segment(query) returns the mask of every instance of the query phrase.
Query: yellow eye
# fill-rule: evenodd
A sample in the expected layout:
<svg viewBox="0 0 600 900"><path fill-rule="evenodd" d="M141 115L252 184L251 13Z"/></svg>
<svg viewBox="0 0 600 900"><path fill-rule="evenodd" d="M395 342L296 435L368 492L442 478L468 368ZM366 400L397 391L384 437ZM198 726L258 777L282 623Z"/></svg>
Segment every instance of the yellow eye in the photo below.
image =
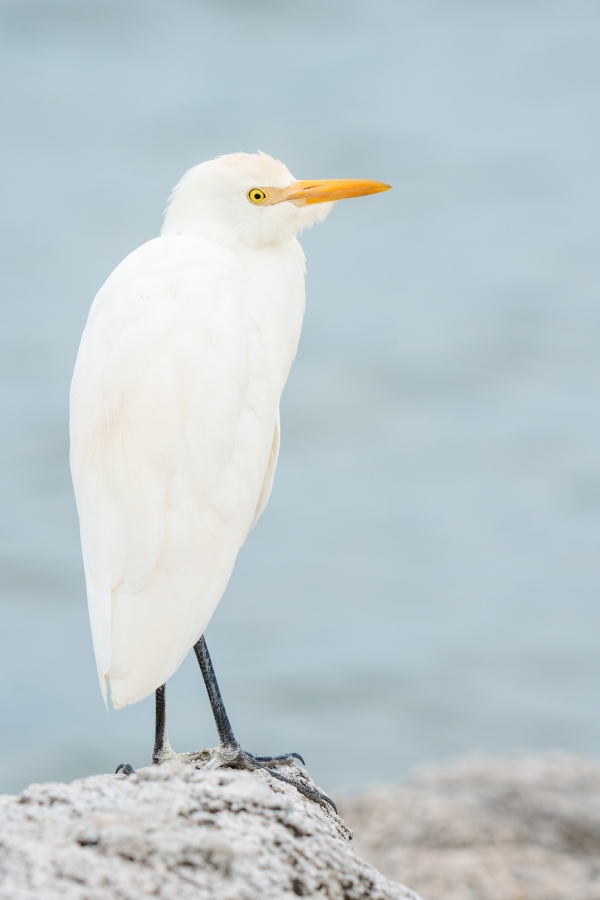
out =
<svg viewBox="0 0 600 900"><path fill-rule="evenodd" d="M258 188L253 188L248 192L247 196L250 201L255 204L259 204L263 202L266 198L266 193L262 189Z"/></svg>

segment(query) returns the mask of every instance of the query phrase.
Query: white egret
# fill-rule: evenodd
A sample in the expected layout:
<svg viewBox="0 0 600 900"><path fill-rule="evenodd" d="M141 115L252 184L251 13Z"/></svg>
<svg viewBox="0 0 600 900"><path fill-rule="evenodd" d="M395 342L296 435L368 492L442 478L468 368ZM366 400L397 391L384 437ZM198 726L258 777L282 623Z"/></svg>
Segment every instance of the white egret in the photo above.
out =
<svg viewBox="0 0 600 900"><path fill-rule="evenodd" d="M105 703L109 681L113 705L118 709L156 692L155 763L175 755L167 738L164 685L193 646L202 670L219 734L219 746L212 751L208 766L233 765L253 769L291 757L257 757L242 750L235 739L223 705L203 635L228 582L240 547L268 502L278 455L280 434L279 401L298 345L305 303L305 259L296 235L327 216L335 201L387 190L383 183L358 180L295 181L285 165L267 155L237 153L200 164L185 174L172 193L160 235L134 251L114 270L96 296L81 341L71 388L71 467L78 511L90 618L99 679ZM307 795L322 802L328 799L293 781Z"/></svg>

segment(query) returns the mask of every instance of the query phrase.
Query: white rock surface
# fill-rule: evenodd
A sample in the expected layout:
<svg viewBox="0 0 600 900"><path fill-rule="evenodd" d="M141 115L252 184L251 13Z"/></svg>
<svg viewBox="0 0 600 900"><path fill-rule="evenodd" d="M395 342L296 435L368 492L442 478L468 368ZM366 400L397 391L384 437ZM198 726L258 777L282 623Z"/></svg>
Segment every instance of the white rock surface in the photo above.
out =
<svg viewBox="0 0 600 900"><path fill-rule="evenodd" d="M33 784L18 797L0 796L0 899L11 900L138 900L151 897L160 900L281 900L300 896L322 900L420 900L415 893L387 879L355 855L348 830L340 818L266 773L229 770L202 772L178 761L161 766L144 769L130 777L101 775L70 783ZM291 767L280 770L293 777L307 778L301 770Z"/></svg>

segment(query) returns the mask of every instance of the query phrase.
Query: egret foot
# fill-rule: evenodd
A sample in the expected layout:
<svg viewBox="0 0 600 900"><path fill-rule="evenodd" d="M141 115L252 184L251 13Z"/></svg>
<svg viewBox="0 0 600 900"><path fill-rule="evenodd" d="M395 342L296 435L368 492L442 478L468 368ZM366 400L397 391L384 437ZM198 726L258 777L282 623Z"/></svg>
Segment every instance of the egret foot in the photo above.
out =
<svg viewBox="0 0 600 900"><path fill-rule="evenodd" d="M227 745L220 745L209 752L211 757L209 761L197 768L204 770L210 770L223 767L237 768L252 771L258 769L266 770L275 778L294 787L306 797L322 805L329 804L337 814L337 809L333 801L326 795L316 791L301 781L287 777L275 770L278 765L292 764L294 759L299 759L304 765L304 760L297 753L275 756L257 756L243 750L239 744L235 742Z"/></svg>
<svg viewBox="0 0 600 900"><path fill-rule="evenodd" d="M275 770L276 766L297 758L304 764L304 760L297 754L278 756L257 756L242 750L234 735L222 698L212 663L203 635L193 647L205 684L219 737L219 746L211 752L213 758L202 768L235 767L251 770L266 769L275 778L293 786L308 798L321 804L329 804L337 812L335 805L329 797L314 790L302 782L283 775Z"/></svg>

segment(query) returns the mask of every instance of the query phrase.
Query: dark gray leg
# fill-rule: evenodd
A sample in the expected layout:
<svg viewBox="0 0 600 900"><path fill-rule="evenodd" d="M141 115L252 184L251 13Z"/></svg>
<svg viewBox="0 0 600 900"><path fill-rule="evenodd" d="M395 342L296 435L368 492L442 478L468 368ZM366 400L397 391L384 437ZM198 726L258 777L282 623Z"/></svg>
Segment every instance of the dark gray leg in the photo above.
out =
<svg viewBox="0 0 600 900"><path fill-rule="evenodd" d="M164 684L155 691L155 740L152 761L155 764L159 764L176 756L169 743L166 716L166 706L165 695L166 685ZM115 774L121 772L128 776L136 772L130 764L119 764L116 770Z"/></svg>
<svg viewBox="0 0 600 900"><path fill-rule="evenodd" d="M155 740L152 760L154 764L159 764L169 759L174 758L176 754L173 751L169 742L166 717L166 702L165 698L166 684L164 684L155 691Z"/></svg>
<svg viewBox="0 0 600 900"><path fill-rule="evenodd" d="M293 757L303 762L302 757L296 753L272 757L256 756L243 750L235 738L222 698L204 636L193 646L203 676L219 737L219 747L215 749L211 760L204 768L209 769L226 766L250 769L267 769L273 777L292 785L309 798L322 804L327 803L337 811L334 803L330 798L313 790L301 782L285 777L270 767L285 760L291 762Z"/></svg>
<svg viewBox="0 0 600 900"><path fill-rule="evenodd" d="M220 744L224 746L238 746L227 714L224 705L204 636L194 645L194 650L205 684L218 733Z"/></svg>

